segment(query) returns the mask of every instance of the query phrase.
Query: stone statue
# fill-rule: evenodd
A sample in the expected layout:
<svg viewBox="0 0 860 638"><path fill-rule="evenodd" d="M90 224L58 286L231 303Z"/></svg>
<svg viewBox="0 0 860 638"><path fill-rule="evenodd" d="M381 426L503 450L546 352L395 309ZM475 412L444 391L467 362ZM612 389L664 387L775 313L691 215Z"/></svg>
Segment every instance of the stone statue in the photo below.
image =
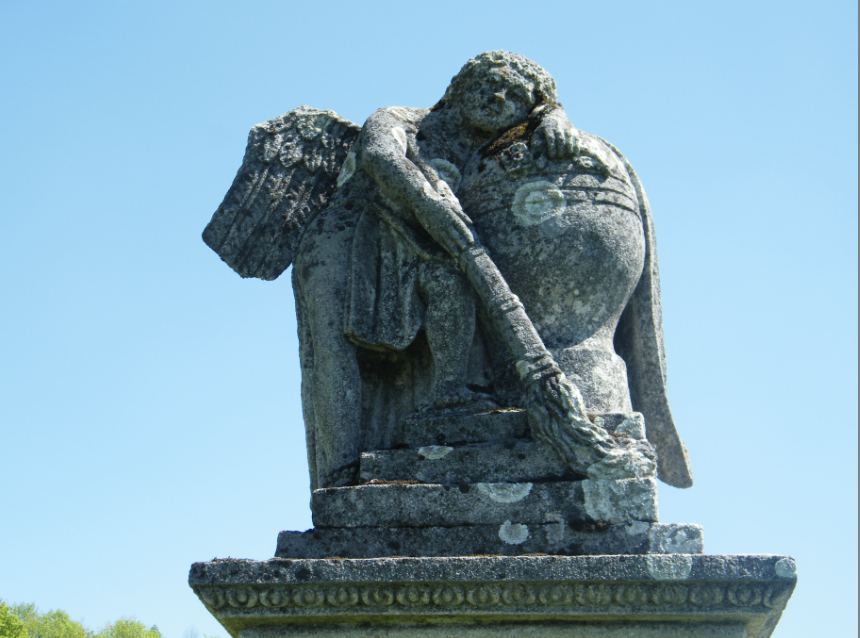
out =
<svg viewBox="0 0 860 638"><path fill-rule="evenodd" d="M573 128L556 97L555 83L546 71L523 56L496 51L472 58L454 78L441 100L430 109L396 107L377 110L361 128L330 112L301 107L251 129L244 161L230 190L204 232L204 239L239 275L275 279L292 263L299 329L303 403L312 489L358 485L363 452L403 447L430 433L437 423L458 421L463 440L499 442L508 435L493 426L475 426L522 414L532 438L544 442L575 475L597 480L658 477L680 488L693 484L689 463L668 407L655 237L648 201L633 168L611 144Z"/></svg>
<svg viewBox="0 0 860 638"><path fill-rule="evenodd" d="M192 565L188 584L234 638L417 636L743 636L768 638L797 582L795 561L783 556L704 556L704 533L700 525L659 523L656 477L681 488L692 485L691 470L668 405L655 239L649 202L632 167L613 146L572 126L557 99L554 81L541 67L521 56L498 51L477 55L455 76L441 100L430 109L394 107L378 110L361 128L330 112L301 107L252 129L243 165L203 238L239 275L274 279L293 264L314 529L279 533L275 558L264 561L221 559Z"/></svg>

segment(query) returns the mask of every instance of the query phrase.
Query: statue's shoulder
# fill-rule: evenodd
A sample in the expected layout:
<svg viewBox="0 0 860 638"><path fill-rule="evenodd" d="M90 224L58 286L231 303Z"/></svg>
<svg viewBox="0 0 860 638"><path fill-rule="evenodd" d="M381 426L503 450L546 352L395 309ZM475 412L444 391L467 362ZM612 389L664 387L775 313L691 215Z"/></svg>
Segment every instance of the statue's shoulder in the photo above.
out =
<svg viewBox="0 0 860 638"><path fill-rule="evenodd" d="M578 129L577 134L577 156L585 163L591 160L608 174L625 181L630 179L626 166L626 159L616 147L602 138Z"/></svg>
<svg viewBox="0 0 860 638"><path fill-rule="evenodd" d="M418 127L424 119L430 113L430 109L426 109L407 107L394 106L379 109L370 116L366 122L365 126L372 123L382 123L386 122L391 123L395 121L402 124L413 127Z"/></svg>

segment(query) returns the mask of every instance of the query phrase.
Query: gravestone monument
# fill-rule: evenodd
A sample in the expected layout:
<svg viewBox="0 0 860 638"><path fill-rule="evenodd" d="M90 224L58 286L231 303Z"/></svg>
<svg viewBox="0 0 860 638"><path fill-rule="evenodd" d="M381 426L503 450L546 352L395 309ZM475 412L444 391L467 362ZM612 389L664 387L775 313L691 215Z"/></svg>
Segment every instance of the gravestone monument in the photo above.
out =
<svg viewBox="0 0 860 638"><path fill-rule="evenodd" d="M281 532L273 560L218 560L193 565L189 584L233 637L334 636L769 636L796 584L794 560L786 556L705 556L700 525L658 523L657 479L682 489L693 485L691 466L668 405L655 233L649 202L633 167L613 145L575 128L556 99L556 84L543 68L521 56L496 50L468 61L433 108L381 108L360 127L332 113L303 106L251 129L244 161L232 186L203 234L204 241L243 277L278 278L291 264L299 331L303 402L314 530Z"/></svg>

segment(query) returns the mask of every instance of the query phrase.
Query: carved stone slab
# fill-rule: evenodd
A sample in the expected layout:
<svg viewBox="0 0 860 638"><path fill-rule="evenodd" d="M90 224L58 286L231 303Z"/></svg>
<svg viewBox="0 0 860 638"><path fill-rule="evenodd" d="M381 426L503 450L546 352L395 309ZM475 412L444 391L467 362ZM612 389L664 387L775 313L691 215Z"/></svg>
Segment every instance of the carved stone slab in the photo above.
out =
<svg viewBox="0 0 860 638"><path fill-rule="evenodd" d="M336 528L316 529L305 532L284 531L279 534L276 554L277 558L335 558L418 557L548 554L560 555L660 554L671 553L700 554L704 552L703 531L699 525L667 525L639 522L623 525L612 525L583 523L571 525L560 521L539 525L510 524L420 528Z"/></svg>
<svg viewBox="0 0 860 638"><path fill-rule="evenodd" d="M314 526L321 527L414 527L502 524L507 521L516 524L541 524L548 521L624 523L634 521L658 522L656 483L655 479L623 479L544 483L481 483L457 485L419 484L371 484L355 487L330 488L313 491L311 501Z"/></svg>
<svg viewBox="0 0 860 638"><path fill-rule="evenodd" d="M430 416L420 413L406 419L403 426L404 440L405 444L412 447L418 447L430 445L455 445L465 443L491 441L501 441L527 438L530 434L526 411L514 410L472 415L457 415L457 414Z"/></svg>
<svg viewBox="0 0 860 638"><path fill-rule="evenodd" d="M526 412L509 410L467 416L445 415L428 416L421 413L406 420L404 424L404 438L408 448L363 452L360 463L360 478L362 482L377 480L415 480L425 483L455 484L489 482L565 481L585 479L573 471L548 444L526 438L530 434ZM609 413L594 416L608 432L629 438L644 439L646 433L640 414Z"/></svg>
<svg viewBox="0 0 860 638"><path fill-rule="evenodd" d="M540 441L520 440L502 444L474 444L454 447L442 445L426 446L420 448L377 451L362 454L360 475L361 481L415 479L424 483L454 484L484 482L554 481L582 479L586 477L575 475L550 446Z"/></svg>
<svg viewBox="0 0 860 638"><path fill-rule="evenodd" d="M288 637L372 638L486 638L491 636L501 638L675 638L747 638L748 634L742 624L717 624L671 625L663 623L644 624L634 623L597 623L590 625L560 623L524 624L510 623L475 626L456 624L433 625L359 626L352 625L342 626L332 625L321 627L290 627ZM284 636L284 629L277 627L247 628L240 633L241 638L273 638Z"/></svg>
<svg viewBox="0 0 860 638"><path fill-rule="evenodd" d="M279 638L289 636L364 636L371 637L432 636L547 636L619 638L637 636L766 638L770 636L796 584L795 560L781 556L682 555L642 556L403 558L356 560L300 560L274 559L262 562L227 559L193 564L188 582L204 604L234 638Z"/></svg>

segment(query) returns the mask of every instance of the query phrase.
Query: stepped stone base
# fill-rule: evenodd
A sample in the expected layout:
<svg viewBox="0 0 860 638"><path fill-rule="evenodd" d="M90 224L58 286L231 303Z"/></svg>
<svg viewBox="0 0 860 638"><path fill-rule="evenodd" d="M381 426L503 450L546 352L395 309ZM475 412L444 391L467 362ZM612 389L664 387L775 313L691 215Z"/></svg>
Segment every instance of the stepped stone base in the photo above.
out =
<svg viewBox="0 0 860 638"><path fill-rule="evenodd" d="M551 521L625 523L634 521L657 522L657 495L655 479L623 479L543 483L481 483L458 485L388 483L314 490L311 500L312 517L315 527L418 527L515 524L540 525Z"/></svg>
<svg viewBox="0 0 860 638"><path fill-rule="evenodd" d="M483 482L570 481L587 478L573 472L547 444L537 441L519 440L500 444L472 444L455 447L440 445L368 452L362 453L360 468L362 481L416 479L423 483L457 484Z"/></svg>
<svg viewBox="0 0 860 638"><path fill-rule="evenodd" d="M501 410L483 414L460 415L455 412L435 414L418 413L407 418L403 424L403 441L407 446L414 447L433 445L455 445L467 443L490 441L504 441L512 439L522 439L528 437L530 433L526 412L521 410Z"/></svg>
<svg viewBox="0 0 860 638"><path fill-rule="evenodd" d="M355 636L366 638L452 637L655 638L765 638L770 636L796 584L795 563L790 557L668 554L641 556L551 556L305 560L274 559L262 562L227 559L193 564L188 582L208 609L234 638L338 637Z"/></svg>
<svg viewBox="0 0 860 638"><path fill-rule="evenodd" d="M597 623L584 625L579 623L545 623L537 625L512 622L477 626L458 624L430 625L360 626L319 626L291 628L287 631L280 627L244 629L239 635L243 638L282 638L288 637L327 638L544 638L745 638L749 636L743 624L698 624L690 626L669 625L662 623L645 624L633 623Z"/></svg>
<svg viewBox="0 0 860 638"><path fill-rule="evenodd" d="M414 414L403 423L403 444L398 448L363 452L360 462L360 478L363 483L374 481L416 481L431 484L458 485L485 482L505 483L579 481L586 479L585 475L574 472L548 444L528 438L530 434L526 412L511 409L483 414L462 415L454 413ZM617 436L645 440L644 422L640 413L607 413L592 416L596 423Z"/></svg>
<svg viewBox="0 0 860 638"><path fill-rule="evenodd" d="M668 553L701 554L704 550L702 527L695 525L667 525L639 522L623 525L588 524L572 525L557 523L529 526L517 524L465 526L453 528L440 527L420 528L333 528L294 532L280 532L275 556L279 558L316 558L436 557L453 556L547 554L560 555L637 554L663 554Z"/></svg>

